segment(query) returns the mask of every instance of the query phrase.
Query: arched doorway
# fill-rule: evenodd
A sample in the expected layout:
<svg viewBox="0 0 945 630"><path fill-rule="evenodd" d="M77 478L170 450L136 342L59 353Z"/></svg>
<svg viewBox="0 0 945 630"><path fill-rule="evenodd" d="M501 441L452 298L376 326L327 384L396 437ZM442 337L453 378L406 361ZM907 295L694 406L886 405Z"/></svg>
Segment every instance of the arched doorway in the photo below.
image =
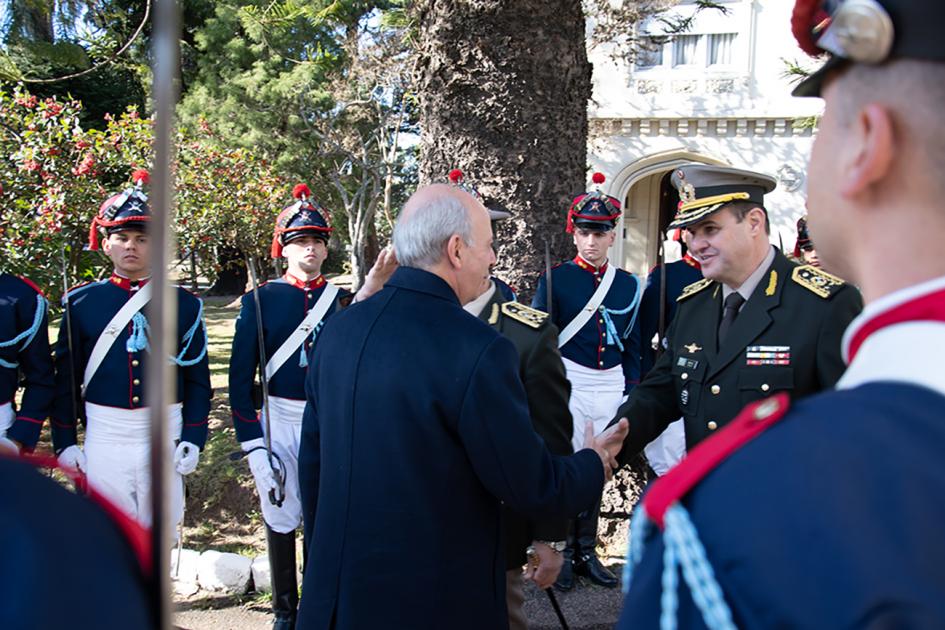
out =
<svg viewBox="0 0 945 630"><path fill-rule="evenodd" d="M661 236L674 214L676 200L669 184L669 174L679 165L695 162L710 164L727 165L724 160L682 149L652 155L633 162L614 177L610 194L624 201L624 212L618 224L618 238L615 243L610 257L624 269L643 278L657 262ZM678 247L666 247L667 262L678 258Z"/></svg>

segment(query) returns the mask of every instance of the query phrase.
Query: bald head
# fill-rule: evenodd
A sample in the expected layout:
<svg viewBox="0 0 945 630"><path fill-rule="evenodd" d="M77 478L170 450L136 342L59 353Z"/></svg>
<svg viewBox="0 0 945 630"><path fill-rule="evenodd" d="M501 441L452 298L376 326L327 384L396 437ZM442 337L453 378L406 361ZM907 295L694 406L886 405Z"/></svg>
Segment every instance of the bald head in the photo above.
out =
<svg viewBox="0 0 945 630"><path fill-rule="evenodd" d="M466 245L473 245L473 217L479 212L488 217L485 207L468 193L455 186L444 184L434 184L418 189L408 200L398 217L393 234L393 243L397 258L402 266L429 269L439 263L446 254L446 245L452 236L458 235Z"/></svg>

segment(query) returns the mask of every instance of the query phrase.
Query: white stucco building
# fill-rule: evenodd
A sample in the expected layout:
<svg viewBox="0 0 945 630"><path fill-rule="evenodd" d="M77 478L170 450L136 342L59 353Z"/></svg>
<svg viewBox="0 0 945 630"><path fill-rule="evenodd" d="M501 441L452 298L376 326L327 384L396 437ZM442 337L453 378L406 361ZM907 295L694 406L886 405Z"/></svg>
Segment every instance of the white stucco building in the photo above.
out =
<svg viewBox="0 0 945 630"><path fill-rule="evenodd" d="M694 161L722 164L764 172L778 178L778 188L766 198L772 225L772 242L790 251L794 244L796 219L804 213L805 172L812 141L812 129L798 127L795 123L821 113L821 100L790 97L792 82L785 77L785 59L804 60L807 56L797 47L789 29L793 0L726 0L726 13L708 9L696 13L692 28L652 53L639 57L635 64L613 58L612 51L600 48L589 51L594 67L594 91L589 110L590 126L588 155L591 169L607 175L603 190L623 201L625 208L612 258L627 270L644 275L656 261L660 228L669 222L672 210L664 202L661 216L661 190L675 165ZM691 2L682 1L674 11L691 15L695 9ZM667 247L667 261L678 257L677 247Z"/></svg>

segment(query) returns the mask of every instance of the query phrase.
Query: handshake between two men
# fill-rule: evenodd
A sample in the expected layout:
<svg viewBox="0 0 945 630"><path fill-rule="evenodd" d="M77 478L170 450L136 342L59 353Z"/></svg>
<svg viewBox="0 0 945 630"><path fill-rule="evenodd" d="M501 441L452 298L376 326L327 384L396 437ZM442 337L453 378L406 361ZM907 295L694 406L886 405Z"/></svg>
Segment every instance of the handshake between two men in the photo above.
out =
<svg viewBox="0 0 945 630"><path fill-rule="evenodd" d="M601 459L604 470L605 480L609 482L619 465L617 457L623 447L623 443L629 432L629 423L626 417L620 418L618 422L610 426L598 435L594 435L592 422L585 422L584 443L584 448L589 448L595 451Z"/></svg>

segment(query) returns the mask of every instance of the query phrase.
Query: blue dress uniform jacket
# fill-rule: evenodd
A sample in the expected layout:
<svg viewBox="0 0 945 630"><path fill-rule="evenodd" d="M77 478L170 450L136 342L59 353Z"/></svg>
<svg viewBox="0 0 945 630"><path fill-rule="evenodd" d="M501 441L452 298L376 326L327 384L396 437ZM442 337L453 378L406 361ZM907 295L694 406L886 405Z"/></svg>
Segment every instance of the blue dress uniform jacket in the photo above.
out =
<svg viewBox="0 0 945 630"><path fill-rule="evenodd" d="M229 394L231 410L238 441L242 442L262 437L263 433L256 411L257 403L253 398L254 383L260 360L254 295L251 291L242 297L240 312L236 322L229 367ZM276 352L295 330L319 299L328 284L322 275L308 283L288 276L262 284L259 288L260 305L264 323L263 329L267 361L271 359ZM331 307L308 339L304 341L298 352L287 360L268 381L270 395L297 400L305 400L304 382L308 364L308 352L327 318L350 298L350 293L340 289Z"/></svg>
<svg viewBox="0 0 945 630"><path fill-rule="evenodd" d="M0 404L13 401L21 376L25 387L21 404L13 424L6 433L8 437L19 442L28 450L33 450L38 440L42 426L49 414L54 392L54 376L48 336L48 318L46 301L37 287L28 281L5 273L0 275Z"/></svg>
<svg viewBox="0 0 945 630"><path fill-rule="evenodd" d="M379 629L386 628L477 630L507 627L504 545L501 538L501 500L534 518L563 517L582 511L599 499L604 479L600 458L591 450L583 450L567 459L551 456L531 426L525 394L518 376L519 360L510 341L462 309L453 290L440 278L420 269L400 267L380 293L333 316L318 337L306 383L308 402L303 422L299 470L306 544L308 552L297 628Z"/></svg>
<svg viewBox="0 0 945 630"><path fill-rule="evenodd" d="M662 268L658 264L649 273L641 302L638 320L640 328L641 350L641 379L654 367L657 356L652 344L653 339L660 331L660 301L663 279ZM676 312L677 299L686 287L702 279L702 273L697 263L686 256L682 259L665 265L666 286L663 312L663 340Z"/></svg>
<svg viewBox="0 0 945 630"><path fill-rule="evenodd" d="M746 628L945 628L945 541L941 533L945 525L945 467L941 458L945 445L945 375L939 365L945 346L945 277L886 296L867 306L844 334L844 355L851 360L835 391L812 396L789 406L785 397L761 402L742 413L732 426L702 443L682 464L653 486L645 504L684 506L735 626ZM619 629L657 627L660 613L664 537L653 527L634 571ZM679 628L706 627L682 577L679 581ZM775 402L780 409L769 419L760 411Z"/></svg>
<svg viewBox="0 0 945 630"><path fill-rule="evenodd" d="M52 415L52 437L56 452L77 443L75 410L84 419L84 405L80 395L84 371L96 342L111 319L132 296L132 284L126 279L114 275L108 279L79 286L69 291L69 309L64 315L55 350L56 378L56 395ZM202 306L199 299L184 289L177 287L178 349L176 375L176 401L182 403L183 428L180 438L202 448L206 441L208 429L207 420L212 396L205 330L202 319ZM106 406L136 410L147 405L145 390L147 351L128 352L126 344L135 328L130 321L109 350L85 392L85 401ZM69 335L67 327L71 328L72 356L69 352ZM192 330L194 334L188 340L187 333Z"/></svg>
<svg viewBox="0 0 945 630"><path fill-rule="evenodd" d="M0 538L11 542L0 559L0 574L6 576L0 596L0 628L7 630L33 630L39 628L67 628L77 630L90 630L102 628L156 628L149 578L145 576L136 552L118 521L128 519L113 506L110 512L92 498L71 492L26 462L0 456L0 499L5 517L0 520Z"/></svg>
<svg viewBox="0 0 945 630"><path fill-rule="evenodd" d="M688 449L733 419L746 405L779 392L788 392L793 400L831 388L845 371L840 348L843 331L863 307L859 291L838 279L810 267L797 267L777 250L772 263L740 312L721 348L717 341L722 308L722 285L707 279L689 287L680 298L678 309L667 335L668 347L653 369L618 410L615 418L628 417L631 427L619 460L625 464L661 433L669 423L683 416Z"/></svg>
<svg viewBox="0 0 945 630"><path fill-rule="evenodd" d="M941 410L945 407L945 396L922 387L886 382L809 397L793 406L786 417L720 464L683 500L738 628L941 628L945 623L945 544L940 531L945 521L945 476L942 465L945 431ZM618 629L659 628L663 541L655 533L634 573ZM684 579L680 578L678 628L706 628Z"/></svg>
<svg viewBox="0 0 945 630"><path fill-rule="evenodd" d="M563 357L588 368L602 370L622 365L625 381L625 393L629 392L640 381L640 330L635 326L642 290L641 283L635 276L621 269L616 269L616 276L601 305L608 313L592 316L576 334L560 350ZM599 285L609 262L597 270L578 256L573 260L562 263L552 268L552 305L548 304L546 276L541 275L531 307L550 313L554 323L562 332L587 303ZM608 318L614 328L608 333Z"/></svg>

